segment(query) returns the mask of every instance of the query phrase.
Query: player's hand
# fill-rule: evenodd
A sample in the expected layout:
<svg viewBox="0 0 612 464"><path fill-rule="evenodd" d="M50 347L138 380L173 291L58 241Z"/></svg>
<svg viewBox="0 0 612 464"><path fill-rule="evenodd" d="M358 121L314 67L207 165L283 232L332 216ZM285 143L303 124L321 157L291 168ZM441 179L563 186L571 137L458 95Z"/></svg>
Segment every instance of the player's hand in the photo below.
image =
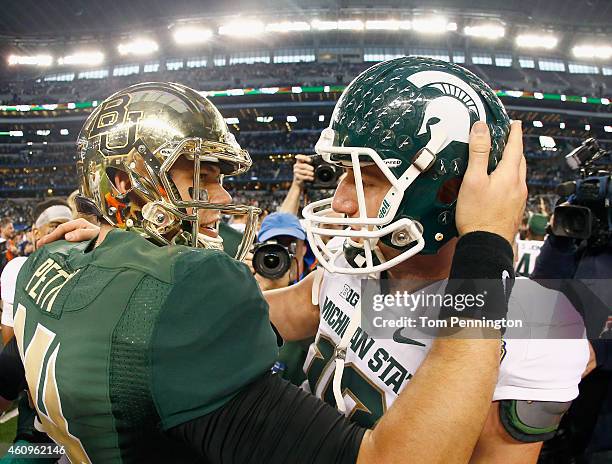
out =
<svg viewBox="0 0 612 464"><path fill-rule="evenodd" d="M526 170L526 162L523 152L521 121L514 121L511 125L510 134L501 160L491 175L487 174L488 159L491 148L491 140L487 125L483 122L476 122L472 128L469 141L469 163L458 196L456 215L456 224L460 236L475 231L484 231L498 234L512 244L519 228L527 199Z"/></svg>
<svg viewBox="0 0 612 464"><path fill-rule="evenodd" d="M60 225L55 230L39 239L37 242L37 248L54 241L63 239L72 242L79 242L94 239L99 233L99 227L82 218L75 219Z"/></svg>
<svg viewBox="0 0 612 464"><path fill-rule="evenodd" d="M254 276L259 285L262 292L264 291L288 287L290 284L290 277L291 269L289 269L283 276L278 279L271 279L267 278L255 273Z"/></svg>
<svg viewBox="0 0 612 464"><path fill-rule="evenodd" d="M305 182L310 182L314 181L314 168L311 163L311 160L309 156L301 155L295 155L295 163L293 167L293 183L299 186L299 187L303 187Z"/></svg>
<svg viewBox="0 0 612 464"><path fill-rule="evenodd" d="M249 251L245 256L245 257L242 261L243 263L247 265L252 274L255 274L255 270L254 270L252 262L253 256L253 252Z"/></svg>

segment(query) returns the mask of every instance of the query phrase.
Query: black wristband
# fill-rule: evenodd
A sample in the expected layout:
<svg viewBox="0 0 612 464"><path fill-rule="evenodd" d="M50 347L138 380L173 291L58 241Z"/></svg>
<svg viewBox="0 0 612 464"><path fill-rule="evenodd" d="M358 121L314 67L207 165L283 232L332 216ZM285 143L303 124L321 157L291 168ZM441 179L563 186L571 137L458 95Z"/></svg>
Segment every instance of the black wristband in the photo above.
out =
<svg viewBox="0 0 612 464"><path fill-rule="evenodd" d="M440 318L456 317L498 320L505 318L508 310L508 300L514 279L513 258L513 250L508 241L496 234L481 231L469 233L460 238L457 244L450 272L446 293L456 297L470 295L475 299L484 303L464 308L460 311L453 307L443 307L440 313Z"/></svg>

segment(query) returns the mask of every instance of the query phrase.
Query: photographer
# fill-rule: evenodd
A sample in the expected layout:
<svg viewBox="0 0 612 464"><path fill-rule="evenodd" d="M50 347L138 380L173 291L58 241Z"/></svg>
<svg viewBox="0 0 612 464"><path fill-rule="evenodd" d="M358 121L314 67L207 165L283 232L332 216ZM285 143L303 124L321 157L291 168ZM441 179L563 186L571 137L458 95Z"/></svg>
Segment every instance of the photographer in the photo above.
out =
<svg viewBox="0 0 612 464"><path fill-rule="evenodd" d="M306 234L296 216L292 214L279 212L268 215L263 221L258 236L258 242L254 248L252 265L255 277L259 284L262 291L286 287L297 282L306 276L313 266L314 260L306 244Z"/></svg>
<svg viewBox="0 0 612 464"><path fill-rule="evenodd" d="M296 155L293 170L293 180L286 197L277 211L292 214L297 216L299 213L302 194L305 194L308 187L319 189L335 189L341 174L340 169L323 161L320 155L307 156L305 155ZM308 204L308 199L304 198L304 204Z"/></svg>
<svg viewBox="0 0 612 464"><path fill-rule="evenodd" d="M542 246L531 277L540 280L544 285L556 287L563 292L583 315L587 332L596 355L598 368L580 383L580 395L575 401L563 422L558 435L542 452L542 462L581 462L596 463L612 461L612 368L610 364L612 347L606 330L612 304L612 291L607 279L612 278L612 231L610 227L610 173L596 170L595 161L610 154L600 148L595 139L589 139L566 156L567 163L580 174L577 180L561 184L558 190L561 195L567 197L567 201L555 208L548 236Z"/></svg>
<svg viewBox="0 0 612 464"><path fill-rule="evenodd" d="M263 220L253 254L252 264L254 275L262 291L285 288L299 281L309 274L316 264L315 260L306 243L306 234L296 216L292 214L276 212L269 215ZM279 351L279 357L273 369L295 385L299 385L306 379L302 369L312 338L304 340L285 343Z"/></svg>

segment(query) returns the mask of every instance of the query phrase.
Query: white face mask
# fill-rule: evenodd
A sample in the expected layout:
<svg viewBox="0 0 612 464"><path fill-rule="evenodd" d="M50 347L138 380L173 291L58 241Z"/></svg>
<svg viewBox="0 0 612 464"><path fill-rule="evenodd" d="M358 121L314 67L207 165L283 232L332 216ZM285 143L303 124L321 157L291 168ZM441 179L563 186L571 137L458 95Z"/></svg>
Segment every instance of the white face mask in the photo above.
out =
<svg viewBox="0 0 612 464"><path fill-rule="evenodd" d="M309 243L313 252L323 267L330 272L349 274L371 274L386 270L406 260L420 252L424 248L423 227L416 221L404 217L393 222L405 192L421 173L430 167L446 138L443 134L432 138L428 144L400 176L396 177L390 169L389 165L396 166L399 160L384 160L375 150L365 147L339 147L333 145L335 133L330 127L323 131L315 147L315 151L327 162L339 164L334 159L334 155L350 156L350 161L342 162L353 169L355 180L359 213L358 217L350 218L337 217L331 207L333 198L328 198L306 205L302 211ZM365 158L368 164L375 164L391 184L390 188L381 203L376 217L368 217L366 207L365 194L360 170ZM343 253L343 248L328 247L322 237L344 237L364 248L360 262L355 262L359 267L346 268L334 265L335 259ZM379 238L389 235L393 244L399 247L414 243L411 247L389 261L384 261L377 249ZM343 226L342 230L330 229L325 226Z"/></svg>

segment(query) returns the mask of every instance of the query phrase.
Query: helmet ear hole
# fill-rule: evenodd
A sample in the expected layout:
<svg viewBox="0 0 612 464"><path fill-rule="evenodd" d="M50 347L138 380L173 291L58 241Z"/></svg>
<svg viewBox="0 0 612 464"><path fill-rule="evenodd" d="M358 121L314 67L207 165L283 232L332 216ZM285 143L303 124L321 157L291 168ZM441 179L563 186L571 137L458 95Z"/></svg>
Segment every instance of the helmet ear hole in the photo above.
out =
<svg viewBox="0 0 612 464"><path fill-rule="evenodd" d="M437 193L437 201L446 205L452 205L457 199L462 180L462 178L455 177L445 181L440 188Z"/></svg>

